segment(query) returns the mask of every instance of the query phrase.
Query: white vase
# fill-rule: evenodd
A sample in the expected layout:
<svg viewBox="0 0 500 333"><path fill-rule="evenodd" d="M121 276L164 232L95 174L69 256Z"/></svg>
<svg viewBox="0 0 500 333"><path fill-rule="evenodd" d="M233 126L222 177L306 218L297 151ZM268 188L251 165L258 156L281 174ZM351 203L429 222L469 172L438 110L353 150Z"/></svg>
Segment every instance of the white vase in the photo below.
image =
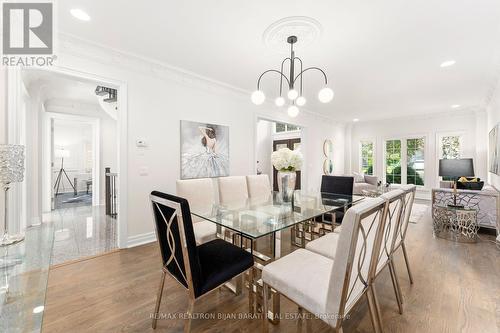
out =
<svg viewBox="0 0 500 333"><path fill-rule="evenodd" d="M280 196L284 202L291 202L295 188L296 184L296 171L278 171L277 178L278 189Z"/></svg>

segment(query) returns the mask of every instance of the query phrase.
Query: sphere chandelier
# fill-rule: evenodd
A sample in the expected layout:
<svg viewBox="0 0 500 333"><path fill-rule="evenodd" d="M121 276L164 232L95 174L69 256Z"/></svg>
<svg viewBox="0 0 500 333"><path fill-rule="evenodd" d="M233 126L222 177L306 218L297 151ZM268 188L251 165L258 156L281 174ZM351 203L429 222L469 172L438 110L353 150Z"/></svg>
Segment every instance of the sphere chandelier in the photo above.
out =
<svg viewBox="0 0 500 333"><path fill-rule="evenodd" d="M333 99L334 93L332 89L327 86L328 82L327 77L324 71L317 67L309 67L303 70L303 61L298 57L296 57L293 47L297 40L297 36L288 36L287 41L290 45L291 55L282 61L280 70L270 69L263 72L259 77L257 83L257 90L252 93L251 98L252 102L257 105L264 103L266 97L263 91L260 90L260 81L265 74L272 72L280 74L280 80L279 95L275 100L275 105L281 107L286 104L286 100L283 96L283 81L285 81L288 86L288 90L286 97L291 103L288 108L288 115L291 117L296 117L299 112L299 106L304 106L307 101L303 94L303 89L302 78L305 71L314 70L321 72L324 78L324 86L318 93L318 99L323 103L328 103ZM288 77L282 72L286 61L289 61L290 66ZM295 62L297 61L301 71L295 76ZM298 91L295 87L298 79Z"/></svg>

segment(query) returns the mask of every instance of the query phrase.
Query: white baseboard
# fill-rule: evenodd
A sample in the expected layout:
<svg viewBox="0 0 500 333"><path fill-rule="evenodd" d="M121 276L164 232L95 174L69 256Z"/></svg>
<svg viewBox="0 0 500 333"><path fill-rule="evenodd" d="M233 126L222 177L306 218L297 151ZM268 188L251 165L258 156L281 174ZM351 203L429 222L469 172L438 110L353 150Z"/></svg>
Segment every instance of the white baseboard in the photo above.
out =
<svg viewBox="0 0 500 333"><path fill-rule="evenodd" d="M156 241L156 236L155 232L148 232L150 233L146 233L132 236L128 237L127 242L127 248L130 248L150 243Z"/></svg>

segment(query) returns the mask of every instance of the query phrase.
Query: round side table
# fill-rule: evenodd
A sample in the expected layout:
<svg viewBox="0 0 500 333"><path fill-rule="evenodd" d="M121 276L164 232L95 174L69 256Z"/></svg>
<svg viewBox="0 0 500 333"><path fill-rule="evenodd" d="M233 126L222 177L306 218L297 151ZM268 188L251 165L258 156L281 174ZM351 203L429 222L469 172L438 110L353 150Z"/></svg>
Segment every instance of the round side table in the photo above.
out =
<svg viewBox="0 0 500 333"><path fill-rule="evenodd" d="M435 204L432 211L433 219L433 224L434 234L438 237L458 242L472 243L477 242L477 235L479 228L477 221L477 210L475 209L464 207L458 207Z"/></svg>

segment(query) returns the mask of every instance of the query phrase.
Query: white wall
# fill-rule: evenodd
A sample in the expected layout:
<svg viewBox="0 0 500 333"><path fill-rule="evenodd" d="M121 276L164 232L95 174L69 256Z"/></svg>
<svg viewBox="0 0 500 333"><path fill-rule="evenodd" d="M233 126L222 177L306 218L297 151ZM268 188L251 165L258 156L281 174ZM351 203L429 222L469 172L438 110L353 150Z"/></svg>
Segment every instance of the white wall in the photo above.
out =
<svg viewBox="0 0 500 333"><path fill-rule="evenodd" d="M438 149L436 140L437 134L449 132L463 132L464 137L463 144L462 157L470 157L474 158L476 176L486 179L486 163L484 147L477 145L478 139L476 133L477 129L482 129L481 113L467 112L457 112L424 117L398 118L366 122L355 123L352 128L351 157L353 171L360 171L359 144L361 140L370 140L375 142L376 155L375 160L375 174L382 180L383 172L384 141L393 138L405 138L415 136L422 136L426 137L425 162L425 192L434 187L438 186Z"/></svg>
<svg viewBox="0 0 500 333"><path fill-rule="evenodd" d="M322 172L322 145L325 138L335 138L337 146L336 154L339 160L344 156L342 127L326 117L304 112L292 121L283 109L278 109L270 104L258 107L250 102L249 93L163 65L142 61L136 58L114 53L99 47L68 41L61 43L57 64L61 68L66 68L126 83L128 92L128 141L123 143L128 149L128 173L119 177L125 178L128 184L127 202L128 232L129 239L152 235L154 230L148 194L153 190L175 193L175 180L180 176L179 164L180 148L179 138L180 120L188 120L220 124L229 126L230 143L230 174L235 175L243 175L255 173L255 162L256 120L260 117L297 124L305 129L304 151L307 161L308 189L319 189L320 176ZM144 139L149 146L145 149L135 148L136 139ZM339 161L337 171L342 173L343 163Z"/></svg>
<svg viewBox="0 0 500 333"><path fill-rule="evenodd" d="M496 124L500 123L500 85L494 94L492 99L490 103L487 108L487 123L485 137L485 142L487 140L489 132ZM488 172L489 183L495 187L500 191L500 175L498 175ZM490 161L488 159L488 166Z"/></svg>

